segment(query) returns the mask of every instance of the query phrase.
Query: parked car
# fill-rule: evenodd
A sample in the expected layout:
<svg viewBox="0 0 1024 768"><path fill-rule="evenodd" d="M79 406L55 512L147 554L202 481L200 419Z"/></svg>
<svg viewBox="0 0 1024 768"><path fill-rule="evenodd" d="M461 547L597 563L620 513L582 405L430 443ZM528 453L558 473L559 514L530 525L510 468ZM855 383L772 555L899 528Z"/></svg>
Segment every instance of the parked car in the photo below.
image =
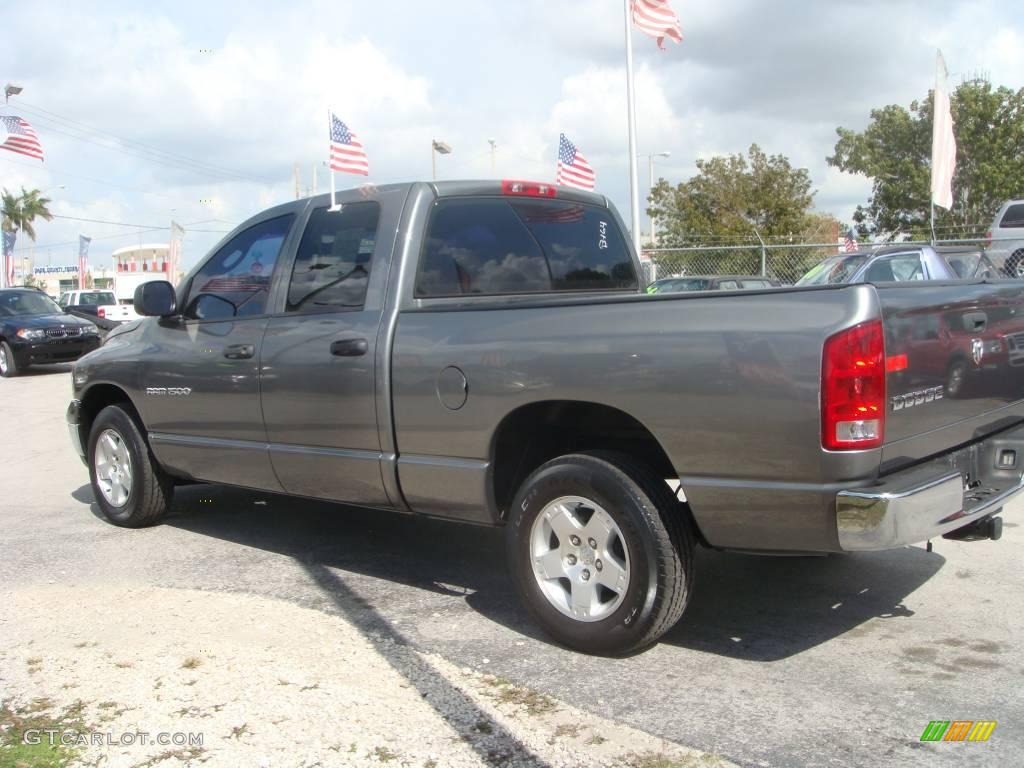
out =
<svg viewBox="0 0 1024 768"><path fill-rule="evenodd" d="M916 328L952 311L1024 313L1024 284L1017 281L791 287L740 294L717 291L644 295L640 266L618 215L603 196L537 182L453 182L395 184L340 193L338 212L326 194L276 206L244 222L211 251L179 285L155 281L136 288L135 307L147 318L112 330L103 346L76 363L68 415L72 443L87 465L96 503L110 522L130 528L156 523L169 510L176 482L212 482L506 528L507 562L520 595L552 637L573 648L604 654L624 654L652 644L681 617L693 590L695 546L775 554L892 549L944 535L960 539L999 538L1002 506L1023 489L1024 388L944 398L945 374L925 369L905 340Z"/></svg>
<svg viewBox="0 0 1024 768"><path fill-rule="evenodd" d="M1024 278L1024 200L1011 200L1004 204L997 213L988 234L988 245L987 252L992 261L1006 274L1015 278Z"/></svg>
<svg viewBox="0 0 1024 768"><path fill-rule="evenodd" d="M782 283L773 278L762 276L721 275L695 275L659 279L647 287L647 294L673 293L695 291L730 290L747 290L780 287Z"/></svg>
<svg viewBox="0 0 1024 768"><path fill-rule="evenodd" d="M922 246L896 246L866 250L829 257L808 271L795 285L802 286L865 282L878 283L934 280L993 279L1004 277L981 250Z"/></svg>
<svg viewBox="0 0 1024 768"><path fill-rule="evenodd" d="M108 321L108 327L112 327L111 323L119 323L140 318L130 304L119 304L113 292L106 290L73 290L62 294L57 302L66 312L80 316L89 316Z"/></svg>
<svg viewBox="0 0 1024 768"><path fill-rule="evenodd" d="M44 293L34 288L13 288L0 290L0 376L11 378L23 372L31 365L72 361L99 346L100 340L96 326L86 320L70 317Z"/></svg>

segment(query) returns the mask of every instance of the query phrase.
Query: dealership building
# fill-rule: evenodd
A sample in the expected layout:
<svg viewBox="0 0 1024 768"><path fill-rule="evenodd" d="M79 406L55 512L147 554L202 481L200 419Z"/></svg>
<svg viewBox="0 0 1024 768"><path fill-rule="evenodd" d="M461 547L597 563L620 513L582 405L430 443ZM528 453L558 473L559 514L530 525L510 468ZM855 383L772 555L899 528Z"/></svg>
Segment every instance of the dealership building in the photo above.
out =
<svg viewBox="0 0 1024 768"><path fill-rule="evenodd" d="M165 279L175 283L180 276L170 277L169 246L165 243L150 243L121 248L113 252L110 266L89 265L86 287L113 290L119 302L130 301L133 297L135 288L142 283L157 279ZM31 271L37 285L51 297L59 297L62 293L81 288L77 259L74 264L36 266ZM16 270L16 279L20 284L28 271L27 261L22 269Z"/></svg>

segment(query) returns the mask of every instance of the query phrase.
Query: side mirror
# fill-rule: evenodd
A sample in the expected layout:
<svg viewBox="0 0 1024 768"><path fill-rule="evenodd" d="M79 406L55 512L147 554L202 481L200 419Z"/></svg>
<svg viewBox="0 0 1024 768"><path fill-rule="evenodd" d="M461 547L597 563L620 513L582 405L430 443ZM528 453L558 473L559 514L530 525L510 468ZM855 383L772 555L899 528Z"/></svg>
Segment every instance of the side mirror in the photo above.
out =
<svg viewBox="0 0 1024 768"><path fill-rule="evenodd" d="M176 313L176 296L174 286L166 281L153 281L144 283L136 288L133 301L134 308L140 315L149 316L167 317Z"/></svg>

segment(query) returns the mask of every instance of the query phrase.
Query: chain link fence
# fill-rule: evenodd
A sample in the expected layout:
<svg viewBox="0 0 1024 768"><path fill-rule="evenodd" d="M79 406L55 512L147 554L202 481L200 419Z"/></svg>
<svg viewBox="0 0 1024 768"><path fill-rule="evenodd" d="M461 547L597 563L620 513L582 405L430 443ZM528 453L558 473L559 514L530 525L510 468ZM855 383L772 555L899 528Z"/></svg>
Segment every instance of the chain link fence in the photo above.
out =
<svg viewBox="0 0 1024 768"><path fill-rule="evenodd" d="M643 249L644 267L648 284L662 278L701 275L738 275L751 276L764 275L786 284L793 284L823 259L846 252L844 246L838 243L756 244L746 245ZM982 238L937 241L935 245L991 250L991 255L998 253L1000 243ZM911 248L932 244L925 240L883 244L863 243L859 247L864 250L895 246ZM1002 268L1005 258L998 258L996 266Z"/></svg>

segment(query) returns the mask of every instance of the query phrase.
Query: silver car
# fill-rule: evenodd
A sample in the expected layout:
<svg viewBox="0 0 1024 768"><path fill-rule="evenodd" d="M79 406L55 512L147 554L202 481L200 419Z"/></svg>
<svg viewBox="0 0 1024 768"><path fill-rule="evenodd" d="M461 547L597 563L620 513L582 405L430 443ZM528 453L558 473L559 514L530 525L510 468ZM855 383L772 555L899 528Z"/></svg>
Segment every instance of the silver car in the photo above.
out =
<svg viewBox="0 0 1024 768"><path fill-rule="evenodd" d="M987 253L994 264L1011 277L1024 278L1024 200L1011 200L1004 204L997 213L988 234L989 243Z"/></svg>

